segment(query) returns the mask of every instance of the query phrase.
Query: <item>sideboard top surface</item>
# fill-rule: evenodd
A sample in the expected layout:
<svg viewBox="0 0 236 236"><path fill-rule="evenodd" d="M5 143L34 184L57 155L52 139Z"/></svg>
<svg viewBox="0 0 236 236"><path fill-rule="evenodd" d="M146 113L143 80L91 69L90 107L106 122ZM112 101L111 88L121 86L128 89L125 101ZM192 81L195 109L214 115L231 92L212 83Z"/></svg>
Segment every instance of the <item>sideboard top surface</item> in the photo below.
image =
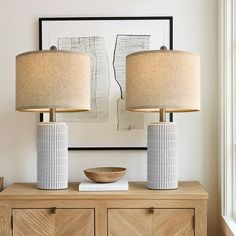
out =
<svg viewBox="0 0 236 236"><path fill-rule="evenodd" d="M136 200L147 199L159 200L184 199L193 199L200 200L207 199L208 195L204 189L199 182L195 181L184 181L179 183L179 188L175 190L151 190L146 188L146 182L129 182L129 190L127 191L86 192L79 192L78 187L79 183L70 183L68 189L62 190L41 190L37 189L35 183L15 183L6 188L5 190L0 193L0 200L36 199L40 200L47 199L53 199L57 200L68 199L74 200L79 199L89 200L98 199L102 199L107 200L111 199L128 200L132 199Z"/></svg>

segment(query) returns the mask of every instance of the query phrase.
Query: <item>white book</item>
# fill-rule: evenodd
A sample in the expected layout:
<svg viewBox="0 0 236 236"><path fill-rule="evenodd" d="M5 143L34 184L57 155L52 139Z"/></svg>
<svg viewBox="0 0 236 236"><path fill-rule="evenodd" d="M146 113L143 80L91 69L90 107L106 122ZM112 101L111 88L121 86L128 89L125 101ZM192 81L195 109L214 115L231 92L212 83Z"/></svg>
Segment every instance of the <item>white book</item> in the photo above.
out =
<svg viewBox="0 0 236 236"><path fill-rule="evenodd" d="M87 180L86 181L82 181L79 185L79 191L127 191L129 187L128 181L126 180L121 180L111 183L97 183Z"/></svg>

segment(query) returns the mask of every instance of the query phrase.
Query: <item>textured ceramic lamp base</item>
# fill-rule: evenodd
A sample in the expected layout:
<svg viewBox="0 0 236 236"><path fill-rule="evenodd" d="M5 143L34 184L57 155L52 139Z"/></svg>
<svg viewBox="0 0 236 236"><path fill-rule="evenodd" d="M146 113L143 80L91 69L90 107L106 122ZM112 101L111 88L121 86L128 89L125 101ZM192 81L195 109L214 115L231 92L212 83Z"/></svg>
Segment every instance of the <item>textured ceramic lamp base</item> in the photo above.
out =
<svg viewBox="0 0 236 236"><path fill-rule="evenodd" d="M46 122L38 124L37 151L37 187L40 189L64 189L68 188L68 129L66 124L62 122Z"/></svg>
<svg viewBox="0 0 236 236"><path fill-rule="evenodd" d="M176 189L178 186L177 167L176 144L176 127L175 123L161 122L159 123L151 123L148 127L148 145L147 143L148 148L147 155L147 187L151 189Z"/></svg>

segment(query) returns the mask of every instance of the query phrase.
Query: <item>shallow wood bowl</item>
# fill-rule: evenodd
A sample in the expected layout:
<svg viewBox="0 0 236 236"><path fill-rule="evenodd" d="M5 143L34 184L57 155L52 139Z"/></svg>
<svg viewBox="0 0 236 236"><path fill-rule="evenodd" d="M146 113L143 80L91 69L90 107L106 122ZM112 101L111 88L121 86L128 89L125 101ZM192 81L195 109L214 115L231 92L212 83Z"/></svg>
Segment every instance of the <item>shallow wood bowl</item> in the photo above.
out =
<svg viewBox="0 0 236 236"><path fill-rule="evenodd" d="M92 168L84 170L85 175L91 180L94 182L101 183L109 183L114 182L118 180L125 175L126 171L126 168L118 167L100 167L96 168Z"/></svg>

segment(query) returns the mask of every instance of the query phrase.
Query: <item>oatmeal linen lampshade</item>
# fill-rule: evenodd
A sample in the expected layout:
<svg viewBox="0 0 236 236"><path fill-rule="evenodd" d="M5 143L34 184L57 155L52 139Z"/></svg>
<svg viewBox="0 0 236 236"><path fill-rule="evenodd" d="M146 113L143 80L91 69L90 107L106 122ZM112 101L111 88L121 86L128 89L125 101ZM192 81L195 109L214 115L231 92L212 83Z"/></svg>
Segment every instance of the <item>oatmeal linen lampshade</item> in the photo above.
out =
<svg viewBox="0 0 236 236"><path fill-rule="evenodd" d="M90 56L86 54L81 54L73 52L52 50L48 51L38 51L25 53L21 54L16 57L16 110L20 111L39 112L50 112L50 117L49 122L39 122L37 130L37 187L40 189L66 189L68 186L68 128L66 123L62 122L56 122L56 112L71 112L86 111L90 109Z"/></svg>
<svg viewBox="0 0 236 236"><path fill-rule="evenodd" d="M23 111L48 112L50 108L56 109L57 112L68 112L85 111L90 109L90 79L89 81L90 73L90 60L89 55L63 51L57 51L49 50L47 51L39 51L24 53L17 56L16 61L16 110Z"/></svg>
<svg viewBox="0 0 236 236"><path fill-rule="evenodd" d="M157 50L155 51L148 51L133 53L127 57L127 85L127 99L126 108L131 111L146 112L155 112L160 110L160 108L164 108L168 112L183 112L196 111L200 110L200 61L198 55L192 53L181 51Z"/></svg>
<svg viewBox="0 0 236 236"><path fill-rule="evenodd" d="M127 56L126 63L126 109L130 111L143 112L160 112L160 122L153 122L148 125L147 130L147 187L151 189L176 189L178 185L176 146L176 126L174 122L166 122L165 116L166 112L188 112L200 110L200 59L198 55L192 53L180 51L158 50L153 51L144 51L131 54Z"/></svg>

